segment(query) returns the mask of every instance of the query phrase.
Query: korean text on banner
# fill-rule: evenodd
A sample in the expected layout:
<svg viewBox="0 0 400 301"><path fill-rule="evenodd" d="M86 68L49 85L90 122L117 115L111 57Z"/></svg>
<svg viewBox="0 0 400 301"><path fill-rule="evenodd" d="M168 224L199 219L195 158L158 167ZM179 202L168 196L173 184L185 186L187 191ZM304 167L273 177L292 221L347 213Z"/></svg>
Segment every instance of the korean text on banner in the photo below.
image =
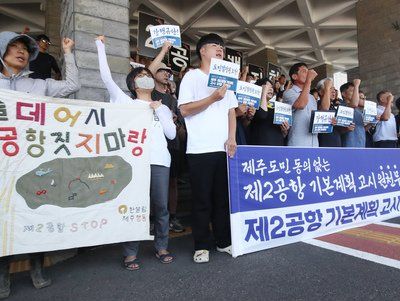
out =
<svg viewBox="0 0 400 301"><path fill-rule="evenodd" d="M257 109L259 108L262 91L262 87L257 85L242 81L237 81L236 95L239 104L246 104L247 106L251 106Z"/></svg>
<svg viewBox="0 0 400 301"><path fill-rule="evenodd" d="M16 254L47 251L136 240L147 240L152 238L149 234L149 186L150 176L149 147L152 112L148 105L138 102L131 105L122 105L66 99L58 99L7 90L0 90L0 99L5 108L6 118L0 121L0 229L2 233L0 244L0 256Z"/></svg>
<svg viewBox="0 0 400 301"><path fill-rule="evenodd" d="M279 125L286 121L287 121L290 126L292 126L292 106L288 104L276 101L272 103L274 103L274 117L273 124L275 124Z"/></svg>
<svg viewBox="0 0 400 301"><path fill-rule="evenodd" d="M375 102L371 101L365 101L364 106L363 115L363 119L364 123L371 123L375 124L378 122L377 117L378 113L377 109L377 105Z"/></svg>
<svg viewBox="0 0 400 301"><path fill-rule="evenodd" d="M210 65L210 70L208 80L208 87L215 88L219 88L225 84L228 86L228 90L236 91L237 84L240 71L240 65L220 59L212 58Z"/></svg>
<svg viewBox="0 0 400 301"><path fill-rule="evenodd" d="M398 216L400 212L400 158L398 149L362 149L342 148L339 153L336 148L312 148L244 146L238 146L235 157L229 160L230 201L231 217L232 249L234 257L244 254L300 241Z"/></svg>
<svg viewBox="0 0 400 301"><path fill-rule="evenodd" d="M335 116L335 111L313 111L311 121L312 119L311 128L311 133L315 134L322 133L320 134L327 133L332 133L333 131L333 127L332 120Z"/></svg>
<svg viewBox="0 0 400 301"><path fill-rule="evenodd" d="M336 124L337 126L346 127L350 126L353 122L354 116L354 108L353 108L340 105L339 104L336 115L336 119L337 123Z"/></svg>
<svg viewBox="0 0 400 301"><path fill-rule="evenodd" d="M153 48L157 49L163 46L164 42L167 41L171 42L172 45L176 47L181 47L181 39L180 30L179 26L173 25L156 25L158 26L154 26L150 27L150 32L153 43Z"/></svg>

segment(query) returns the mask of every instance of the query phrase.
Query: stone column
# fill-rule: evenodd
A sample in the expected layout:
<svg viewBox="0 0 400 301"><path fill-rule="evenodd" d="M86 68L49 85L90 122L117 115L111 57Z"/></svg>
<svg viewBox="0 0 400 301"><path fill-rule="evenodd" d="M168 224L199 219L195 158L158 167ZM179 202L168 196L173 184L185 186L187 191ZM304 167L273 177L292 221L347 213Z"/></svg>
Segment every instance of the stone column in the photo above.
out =
<svg viewBox="0 0 400 301"><path fill-rule="evenodd" d="M114 80L120 88L127 91L125 79L130 69L129 60L129 0L62 0L61 5L61 36L71 37L75 42L75 47L74 54L79 71L82 88L75 94L75 98L82 99L100 101L105 101L110 98L101 80L98 65L97 50L95 44L95 37L102 34L106 36L106 50L109 64L112 74Z"/></svg>
<svg viewBox="0 0 400 301"><path fill-rule="evenodd" d="M246 60L246 64L253 64L264 68L264 72L266 72L266 67L267 69L268 62L278 65L278 57L275 50L266 48L268 49L264 49L257 53L251 56L248 56Z"/></svg>
<svg viewBox="0 0 400 301"><path fill-rule="evenodd" d="M61 49L60 26L60 17L61 1L57 0L56 1L52 0L47 0L45 4L45 34L49 37L52 44L48 50L49 54L53 55L56 59L60 59Z"/></svg>
<svg viewBox="0 0 400 301"><path fill-rule="evenodd" d="M362 80L361 89L366 91L367 99L375 99L377 93L381 90L387 89L393 92L396 98L400 96L400 0L387 0L383 1L369 0L359 0L356 5L357 28L358 40L359 74Z"/></svg>

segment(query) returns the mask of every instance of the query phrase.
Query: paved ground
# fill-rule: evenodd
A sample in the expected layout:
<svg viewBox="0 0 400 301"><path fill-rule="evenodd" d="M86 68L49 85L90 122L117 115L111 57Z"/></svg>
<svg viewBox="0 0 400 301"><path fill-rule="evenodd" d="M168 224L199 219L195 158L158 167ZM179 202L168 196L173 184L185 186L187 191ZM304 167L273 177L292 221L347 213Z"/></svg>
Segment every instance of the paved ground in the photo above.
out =
<svg viewBox="0 0 400 301"><path fill-rule="evenodd" d="M142 269L138 271L127 271L121 268L121 250L119 245L110 245L88 250L73 258L49 268L48 271L53 280L53 286L37 291L32 287L28 273L20 273L12 276L12 296L7 300L97 300L272 300L400 300L400 269L395 268L303 243L299 243L246 255L235 259L223 254L211 252L211 263L199 265L192 263L192 243L190 235L171 239L171 250L178 256L174 264L163 265L154 258L151 242L143 243L140 254Z"/></svg>

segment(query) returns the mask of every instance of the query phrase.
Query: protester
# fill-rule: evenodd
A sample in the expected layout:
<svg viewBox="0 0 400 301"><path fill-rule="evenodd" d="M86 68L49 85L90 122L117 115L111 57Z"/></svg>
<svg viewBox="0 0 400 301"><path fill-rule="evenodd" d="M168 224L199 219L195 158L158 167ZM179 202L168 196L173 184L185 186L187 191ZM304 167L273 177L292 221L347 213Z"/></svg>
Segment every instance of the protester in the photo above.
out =
<svg viewBox="0 0 400 301"><path fill-rule="evenodd" d="M37 56L39 51L37 44L32 38L24 34L17 34L13 32L4 31L0 33L0 88L29 93L36 95L59 97L65 97L79 90L80 86L78 74L73 55L71 51L75 42L65 37L62 41L62 45L66 67L66 81L58 81L51 79L34 79L27 77L30 73L28 69L30 61L34 60ZM36 288L43 288L51 284L51 280L43 274L44 253L35 253L30 255L30 260L31 268L30 273L33 283ZM8 297L10 293L10 288L9 265L13 256L0 257L0 298Z"/></svg>
<svg viewBox="0 0 400 301"><path fill-rule="evenodd" d="M380 121L377 123L375 132L373 135L374 146L377 148L397 148L397 136L396 123L395 116L391 113L391 109L393 102L394 98L391 92L383 90L379 92L377 95L378 108L377 106L378 115L380 115Z"/></svg>
<svg viewBox="0 0 400 301"><path fill-rule="evenodd" d="M333 86L333 80L330 78L326 78L319 81L316 88L319 94L320 99L318 103L318 109L322 111L337 111L335 96L335 90ZM342 132L342 128L334 125L332 133L322 133L318 134L319 144L320 147L341 147L342 145L341 136ZM334 124L337 122L334 119ZM352 126L354 130L354 125L352 125Z"/></svg>
<svg viewBox="0 0 400 301"><path fill-rule="evenodd" d="M104 41L104 36L99 36L96 41L96 44L98 52L101 77L110 95L110 103L129 104L139 103L147 105L154 110L153 123L150 132L151 139L150 152L151 175L150 194L150 202L154 206L155 226L155 255L161 263L172 263L175 257L168 251L169 215L167 207L168 201L169 170L171 158L168 150L166 137L171 140L175 138L176 134L176 129L172 119L172 114L168 107L162 104L161 101L152 101L151 94L155 86L153 76L149 69L142 67L134 68L127 76L126 81L128 88L132 94L132 98L128 96L116 85L111 76L106 57ZM128 270L138 270L140 267L140 263L137 257L139 246L139 241L128 242L123 244L124 254L124 267Z"/></svg>
<svg viewBox="0 0 400 301"><path fill-rule="evenodd" d="M373 124L368 125L370 126L364 126L366 137L366 142L365 147L368 148L374 148L373 135L375 131L375 125ZM361 90L359 90L359 104L361 104L365 103L366 98L365 93Z"/></svg>
<svg viewBox="0 0 400 301"><path fill-rule="evenodd" d="M262 86L262 94L259 108L256 112L249 127L249 144L254 145L285 146L285 139L288 133L290 127L287 121L286 121L280 125L273 124L274 116L274 106L273 104L274 92L272 83L267 79L261 79L256 82L256 85Z"/></svg>
<svg viewBox="0 0 400 301"><path fill-rule="evenodd" d="M52 70L56 73L54 79L59 80L61 79L61 73L55 58L51 55L47 53L48 48L51 44L50 39L46 35L42 34L35 37L39 48L39 52L37 58L29 63L29 68L33 73L28 76L36 79L44 79L51 78L51 74Z"/></svg>
<svg viewBox="0 0 400 301"><path fill-rule="evenodd" d="M249 106L245 104L241 104L235 109L236 117L236 122L237 126L236 131L236 139L237 145L247 145L248 143L248 127L250 123L253 118L256 111L254 107L255 106Z"/></svg>
<svg viewBox="0 0 400 301"><path fill-rule="evenodd" d="M224 42L219 35L212 33L201 37L196 46L197 55L200 59L200 68L188 72L181 82L178 105L186 123L188 135L187 148L187 154L190 172L192 192L192 226L195 250L193 260L197 263L204 263L209 261L209 251L211 247L211 239L209 225L211 221L218 252L231 253L230 221L226 158L226 151L231 158L235 154L236 148L235 134L236 126L236 118L235 109L238 105L236 97L232 91L227 91L226 85L216 89L207 87L211 58L224 59Z"/></svg>
<svg viewBox="0 0 400 301"><path fill-rule="evenodd" d="M354 108L354 117L353 115L354 130L350 130L346 131L342 134L342 147L354 147L365 148L366 142L365 126L363 119L363 113L362 109L365 103L360 103L359 92L359 87L361 83L361 79L354 79L352 83L350 82L344 84L340 87L340 91L343 99L340 103L340 105L347 106Z"/></svg>
<svg viewBox="0 0 400 301"><path fill-rule="evenodd" d="M155 81L155 88L152 92L152 97L153 101L162 100L162 103L170 109L173 115L174 122L176 125L178 131L182 130L183 126L183 119L177 107L177 100L167 92L169 85L172 72L171 68L166 66L162 61L165 56L168 52L172 43L166 42L159 53L149 66L149 69L153 74ZM169 224L169 229L174 232L179 233L185 230L176 216L176 212L178 203L178 189L177 182L179 166L178 167L179 159L179 152L180 144L178 134L173 140L168 140L168 149L171 155L170 175L169 184L169 198L168 205L170 217Z"/></svg>
<svg viewBox="0 0 400 301"><path fill-rule="evenodd" d="M398 113L395 117L396 123L396 130L398 138L398 147L400 147L400 139L399 135L400 131L400 98L397 98L395 104L398 111Z"/></svg>
<svg viewBox="0 0 400 301"><path fill-rule="evenodd" d="M295 63L290 69L289 74L294 86L283 94L283 102L286 103L291 104L293 108L293 121L291 130L289 131L288 140L288 146L314 147L318 147L318 135L310 133L309 128L312 111L317 109L317 104L314 98L310 93L310 87L317 74L313 69L309 69L305 63Z"/></svg>

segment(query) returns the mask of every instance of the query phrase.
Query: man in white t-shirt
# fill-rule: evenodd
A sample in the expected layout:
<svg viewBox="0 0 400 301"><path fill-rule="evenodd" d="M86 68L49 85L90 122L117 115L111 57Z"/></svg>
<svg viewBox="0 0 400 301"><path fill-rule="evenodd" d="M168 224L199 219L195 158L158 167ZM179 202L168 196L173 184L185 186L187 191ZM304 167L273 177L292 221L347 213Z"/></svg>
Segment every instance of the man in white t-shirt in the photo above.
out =
<svg viewBox="0 0 400 301"><path fill-rule="evenodd" d="M377 106L378 115L381 115L380 120L376 126L376 129L373 135L374 147L379 148L397 148L397 134L395 117L391 112L391 108L393 103L394 97L389 91L381 91L377 94L378 108Z"/></svg>
<svg viewBox="0 0 400 301"><path fill-rule="evenodd" d="M224 59L224 43L221 37L216 34L208 34L199 40L196 47L197 54L201 60L200 68L189 71L182 80L180 87L178 105L186 124L188 137L187 144L187 155L190 172L192 191L192 211L193 215L192 224L195 251L193 259L197 263L209 262L209 251L212 246L209 225L211 221L217 250L231 254L229 203L226 154L232 157L236 150L236 120L235 109L238 105L236 97L232 91L227 91L226 85L216 89L207 86L211 58Z"/></svg>

